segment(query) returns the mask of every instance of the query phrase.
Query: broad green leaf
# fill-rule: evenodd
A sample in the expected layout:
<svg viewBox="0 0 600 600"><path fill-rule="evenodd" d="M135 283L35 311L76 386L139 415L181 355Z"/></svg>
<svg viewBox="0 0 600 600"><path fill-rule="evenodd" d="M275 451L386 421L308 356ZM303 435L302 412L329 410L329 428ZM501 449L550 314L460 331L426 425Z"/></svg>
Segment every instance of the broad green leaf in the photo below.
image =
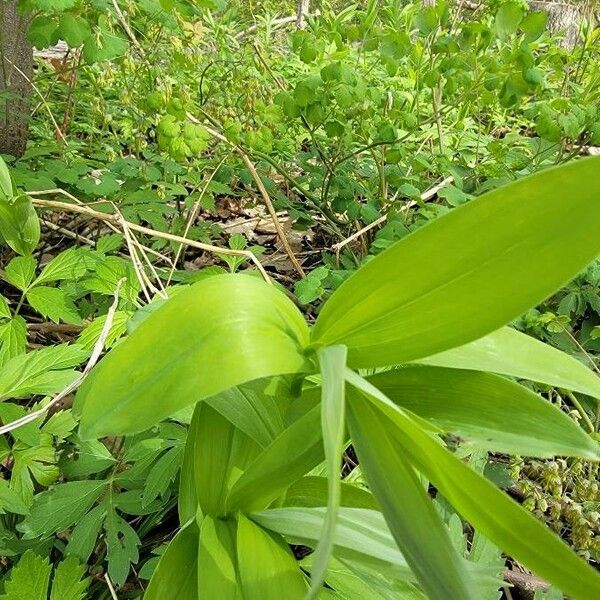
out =
<svg viewBox="0 0 600 600"><path fill-rule="evenodd" d="M35 259L29 255L25 257L16 257L11 260L6 267L4 277L10 284L22 291L24 291L28 288L32 281L34 276L37 263Z"/></svg>
<svg viewBox="0 0 600 600"><path fill-rule="evenodd" d="M26 296L28 302L31 307L42 315L57 323L61 321L73 324L80 324L82 320L73 301L69 298L63 290L57 288L42 286L37 286L27 291Z"/></svg>
<svg viewBox="0 0 600 600"><path fill-rule="evenodd" d="M395 442L393 434L394 427L385 416L361 397L355 395L348 397L348 422L353 442L370 488L381 506L383 514L400 550L429 598L443 600L449 598L475 599L471 577L467 571L463 561L453 547L447 531L411 464Z"/></svg>
<svg viewBox="0 0 600 600"><path fill-rule="evenodd" d="M523 6L517 2L509 1L503 3L498 10L496 14L495 21L496 30L500 38L504 38L515 33L523 18L524 10Z"/></svg>
<svg viewBox="0 0 600 600"><path fill-rule="evenodd" d="M266 380L256 380L219 393L205 401L209 404L249 437L263 447L271 443L284 428L281 412L281 398L266 393L265 389L268 384Z"/></svg>
<svg viewBox="0 0 600 600"><path fill-rule="evenodd" d="M539 38L544 32L546 28L548 17L548 13L545 11L541 11L537 12L529 12L521 22L519 27L524 34L524 38L526 42L532 42Z"/></svg>
<svg viewBox="0 0 600 600"><path fill-rule="evenodd" d="M600 157L571 162L522 179L475 199L420 228L374 258L341 285L321 310L313 331L313 346L344 344L348 347L348 364L353 367L376 367L418 359L467 343L497 329L515 318L528 308L537 304L579 272L600 253L600 238L597 234L600 206L596 199L600 191Z"/></svg>
<svg viewBox="0 0 600 600"><path fill-rule="evenodd" d="M86 62L91 63L102 61L109 61L125 54L128 46L127 40L120 36L112 32L107 27L100 27L98 31L98 35L92 35L87 38L83 46L83 56Z"/></svg>
<svg viewBox="0 0 600 600"><path fill-rule="evenodd" d="M274 375L298 372L308 367L302 350L308 345L308 330L301 314L282 292L255 278L243 275L218 275L199 282L177 295L154 312L122 343L113 349L98 365L80 389L76 404L82 412L81 421L82 437L99 437L110 434L140 431L187 406L248 381ZM214 367L218 356L218 368Z"/></svg>
<svg viewBox="0 0 600 600"><path fill-rule="evenodd" d="M185 468L191 468L195 484L195 496L203 514L218 516L226 514L226 499L231 486L256 455L259 448L256 444L208 404L203 402L197 405L194 413L191 431L195 432L193 438L188 434L187 443L190 447L189 452L193 452L194 459L191 463L184 461ZM183 477L190 477L187 472Z"/></svg>
<svg viewBox="0 0 600 600"><path fill-rule="evenodd" d="M0 202L8 201L13 195L13 186L12 181L9 170L4 160L0 156Z"/></svg>
<svg viewBox="0 0 600 600"><path fill-rule="evenodd" d="M242 598L237 576L236 535L236 525L235 521L216 519L210 516L205 516L200 525L200 538L198 556L198 600L210 600L218 598L220 600L234 600Z"/></svg>
<svg viewBox="0 0 600 600"><path fill-rule="evenodd" d="M61 15L59 26L61 39L64 39L71 48L77 48L83 44L91 34L90 26L85 18L73 14L69 12L66 12Z"/></svg>
<svg viewBox="0 0 600 600"><path fill-rule="evenodd" d="M318 405L287 428L267 447L262 451L248 467L232 488L227 498L227 512L238 510L261 510L286 491L292 483L307 473L323 459L323 446L321 432L319 425L320 408Z"/></svg>
<svg viewBox="0 0 600 600"><path fill-rule="evenodd" d="M451 505L482 534L513 558L519 561L545 579L579 600L595 600L600 590L600 575L570 549L560 538L508 496L446 449L438 441L422 430L408 414L393 403L380 391L358 375L348 369L347 374L348 381L362 392L359 397L351 395L350 407L361 406L367 401L371 403L380 423L378 430L372 433L376 436L388 433L396 452L401 453L431 482Z"/></svg>
<svg viewBox="0 0 600 600"><path fill-rule="evenodd" d="M87 569L85 565L80 565L75 556L70 556L61 562L55 570L52 585L50 600L84 600L89 583L89 579L83 577Z"/></svg>
<svg viewBox="0 0 600 600"><path fill-rule="evenodd" d="M327 504L328 494L328 482L326 477L314 476L307 476L298 480L289 487L286 493L284 505L288 507L320 507ZM377 509L377 504L373 496L366 490L353 484L341 481L341 497L340 502L341 506L346 507Z"/></svg>
<svg viewBox="0 0 600 600"><path fill-rule="evenodd" d="M327 513L315 552L311 577L311 588L306 600L315 598L323 582L333 547L341 492L340 479L340 466L344 447L345 435L345 378L344 374L347 354L346 348L342 346L336 346L323 349L318 353L322 380L321 425L323 437L323 444L327 467L328 491Z"/></svg>
<svg viewBox="0 0 600 600"><path fill-rule="evenodd" d="M70 368L81 364L90 354L79 346L62 344L19 355L11 359L0 368L0 401L9 398L20 398L34 394L47 394L59 391L78 375Z"/></svg>
<svg viewBox="0 0 600 600"><path fill-rule="evenodd" d="M35 497L31 512L17 528L24 533L25 539L47 536L66 529L82 518L102 493L108 484L105 480L91 480L87 481L76 481L59 484L47 491L42 492Z"/></svg>
<svg viewBox="0 0 600 600"><path fill-rule="evenodd" d="M180 527L182 527L192 519L196 517L198 506L198 497L196 491L196 484L195 465L196 455L195 440L197 439L199 427L199 419L194 417L195 413L200 411L202 404L195 407L186 440L179 484L178 497L178 514Z"/></svg>
<svg viewBox="0 0 600 600"><path fill-rule="evenodd" d="M327 574L327 583L342 595L335 596L341 600L364 600L369 599L373 596L379 600L427 600L426 596L420 589L417 584L398 577L391 576L386 572L377 567L371 567L359 562L346 559L340 560L335 559ZM302 565L310 571L311 565L311 555L302 560ZM365 591L358 581L366 585L368 592L363 597L360 592ZM346 575L344 582L340 580Z"/></svg>
<svg viewBox="0 0 600 600"><path fill-rule="evenodd" d="M199 531L195 521L192 521L181 529L169 544L165 552L161 557L146 591L144 595L144 600L164 600L168 598L177 598L177 600L199 600L197 583L198 579L197 569L198 557Z"/></svg>
<svg viewBox="0 0 600 600"><path fill-rule="evenodd" d="M415 580L392 535L382 514L378 511L366 509L340 507L336 519L337 525L334 536L334 554L339 558L351 559L387 569L393 566L394 574ZM315 547L321 537L321 533L326 519L326 506L310 508L277 508L251 514L250 518L263 527L287 537L294 543Z"/></svg>
<svg viewBox="0 0 600 600"><path fill-rule="evenodd" d="M487 371L533 381L586 394L600 399L600 377L574 358L538 340L509 327L504 327L468 344L451 349L444 352L420 359L416 362L435 366Z"/></svg>
<svg viewBox="0 0 600 600"><path fill-rule="evenodd" d="M297 563L286 544L281 540L274 539L271 534L240 514L238 519L237 542L239 575L242 586L244 600L280 600L284 598L288 600L302 600L308 588Z"/></svg>
<svg viewBox="0 0 600 600"><path fill-rule="evenodd" d="M445 431L455 434L491 451L539 457L550 457L556 455L574 456L594 460L600 460L600 446L563 412L541 397L518 384L499 376L481 372L423 366L411 366L381 373L368 378L369 382L397 404L423 418L431 421Z"/></svg>

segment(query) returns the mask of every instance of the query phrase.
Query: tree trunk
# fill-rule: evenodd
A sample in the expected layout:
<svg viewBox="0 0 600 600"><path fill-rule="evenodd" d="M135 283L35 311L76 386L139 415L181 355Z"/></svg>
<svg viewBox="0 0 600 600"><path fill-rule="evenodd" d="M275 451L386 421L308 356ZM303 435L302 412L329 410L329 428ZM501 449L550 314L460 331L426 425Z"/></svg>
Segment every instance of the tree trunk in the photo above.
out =
<svg viewBox="0 0 600 600"><path fill-rule="evenodd" d="M28 16L20 13L18 9L19 0L0 0L0 153L8 154L19 157L24 153L28 137L29 103L29 95L31 91L31 81L33 74L33 52L32 47L27 38Z"/></svg>
<svg viewBox="0 0 600 600"><path fill-rule="evenodd" d="M585 17L591 15L591 4L585 1L581 2L568 2L565 0L530 0L529 4L531 8L537 11L544 11L548 13L548 29L552 34L561 33L564 35L560 45L565 48L570 49L575 48L580 41L580 28Z"/></svg>
<svg viewBox="0 0 600 600"><path fill-rule="evenodd" d="M297 27L301 29L305 27L305 17L308 13L310 9L310 0L298 0L297 5Z"/></svg>

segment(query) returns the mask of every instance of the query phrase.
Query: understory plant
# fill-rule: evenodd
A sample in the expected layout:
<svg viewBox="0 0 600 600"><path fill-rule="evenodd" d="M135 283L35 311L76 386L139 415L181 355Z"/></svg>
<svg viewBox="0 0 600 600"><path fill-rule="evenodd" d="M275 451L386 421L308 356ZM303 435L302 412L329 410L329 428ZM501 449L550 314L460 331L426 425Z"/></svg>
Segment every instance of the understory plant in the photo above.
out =
<svg viewBox="0 0 600 600"><path fill-rule="evenodd" d="M600 253L600 159L591 158L547 170L484 195L423 226L366 263L329 297L312 328L288 297L275 286L247 274L214 275L180 291L154 311L100 362L77 394L75 409L81 414L80 435L85 439L137 433L195 404L185 449L179 493L180 529L160 559L145 596L147 600L175 597L180 600L226 598L264 599L339 598L336 575L345 572L384 598L479 599L490 585L496 589L503 584L453 544L439 504L449 505L484 538L574 599L591 600L600 596L600 576L543 524L481 474L465 457L488 451L540 458L560 455L598 462L600 449L596 440L556 407L516 380L529 380L600 399L600 379L580 361L506 325L574 277ZM342 456L359 464L352 472L367 485L359 488L342 479Z"/></svg>

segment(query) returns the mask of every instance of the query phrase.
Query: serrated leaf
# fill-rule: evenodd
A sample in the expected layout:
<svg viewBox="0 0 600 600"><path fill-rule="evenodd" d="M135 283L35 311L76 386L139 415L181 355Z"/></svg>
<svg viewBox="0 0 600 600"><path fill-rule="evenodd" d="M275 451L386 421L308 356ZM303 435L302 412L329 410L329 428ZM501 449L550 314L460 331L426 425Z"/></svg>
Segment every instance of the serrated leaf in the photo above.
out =
<svg viewBox="0 0 600 600"><path fill-rule="evenodd" d="M63 455L61 462L61 469L65 476L70 479L84 477L101 472L105 470L114 464L115 460L106 446L101 442L96 440L84 441L77 439L76 444L76 451L72 454Z"/></svg>
<svg viewBox="0 0 600 600"><path fill-rule="evenodd" d="M20 290L25 291L32 282L37 264L36 260L30 256L25 257L15 257L9 262L5 269L5 279L11 284Z"/></svg>
<svg viewBox="0 0 600 600"><path fill-rule="evenodd" d="M30 511L19 495L14 490L10 488L7 481L3 479L0 479L0 512L4 513L7 512L24 515Z"/></svg>
<svg viewBox="0 0 600 600"><path fill-rule="evenodd" d="M3 295L0 294L0 320L5 319L9 319L13 316L8 305L8 303L6 299Z"/></svg>
<svg viewBox="0 0 600 600"><path fill-rule="evenodd" d="M23 555L17 564L11 571L9 579L5 582L5 592L0 598L0 600L47 600L47 594L52 568L47 559L36 555L33 551L29 550L23 554Z"/></svg>
<svg viewBox="0 0 600 600"><path fill-rule="evenodd" d="M83 578L86 571L85 565L81 565L75 556L71 556L60 562L55 570L52 585L50 600L84 600L86 591L89 584L89 579Z"/></svg>
<svg viewBox="0 0 600 600"><path fill-rule="evenodd" d="M26 294L27 300L31 307L42 315L57 323L61 321L72 324L81 324L81 318L74 303L61 289L42 286L31 288Z"/></svg>
<svg viewBox="0 0 600 600"><path fill-rule="evenodd" d="M121 586L126 580L130 570L130 565L138 562L139 558L138 548L141 542L135 530L122 518L114 512L109 512L105 520L108 569L109 576L116 585Z"/></svg>
<svg viewBox="0 0 600 600"><path fill-rule="evenodd" d="M39 285L45 283L68 279L71 280L76 280L82 277L92 265L86 258L89 253L83 249L77 248L69 248L56 256L44 267L41 273L34 282L34 285Z"/></svg>
<svg viewBox="0 0 600 600"><path fill-rule="evenodd" d="M62 344L19 355L11 359L0 368L0 400L11 398L20 398L35 394L48 394L60 391L78 375L70 368L80 364L88 357L88 352L79 346Z"/></svg>
<svg viewBox="0 0 600 600"><path fill-rule="evenodd" d="M48 595L52 568L47 559L37 555L32 550L27 550L11 571L8 579L5 584L5 594L0 596L0 600L48 600ZM89 579L82 579L86 570L85 566L80 565L75 557L70 557L59 563L54 572L50 593L50 600L83 600L89 584Z"/></svg>
<svg viewBox="0 0 600 600"><path fill-rule="evenodd" d="M106 515L106 507L104 503L95 507L84 515L77 523L72 532L65 551L67 555L72 554L78 557L82 562L86 562L92 553L96 544L97 539L100 534Z"/></svg>
<svg viewBox="0 0 600 600"><path fill-rule="evenodd" d="M7 322L0 324L0 365L3 365L8 360L24 352L25 351L27 332L25 321L19 314Z"/></svg>
<svg viewBox="0 0 600 600"><path fill-rule="evenodd" d="M91 322L83 331L77 340L77 344L91 351L94 347L102 332L106 319L106 315L102 315ZM124 311L117 311L114 316L106 339L105 348L111 348L127 331L127 324L132 315L128 312Z"/></svg>
<svg viewBox="0 0 600 600"><path fill-rule="evenodd" d="M75 481L59 484L47 491L41 493L36 496L30 513L17 528L24 533L24 539L32 539L49 535L66 529L81 519L103 492L108 484L103 480Z"/></svg>
<svg viewBox="0 0 600 600"><path fill-rule="evenodd" d="M184 446L176 446L166 452L158 459L149 472L145 484L142 497L142 504L144 507L157 498L164 495L167 490L178 474L183 460Z"/></svg>

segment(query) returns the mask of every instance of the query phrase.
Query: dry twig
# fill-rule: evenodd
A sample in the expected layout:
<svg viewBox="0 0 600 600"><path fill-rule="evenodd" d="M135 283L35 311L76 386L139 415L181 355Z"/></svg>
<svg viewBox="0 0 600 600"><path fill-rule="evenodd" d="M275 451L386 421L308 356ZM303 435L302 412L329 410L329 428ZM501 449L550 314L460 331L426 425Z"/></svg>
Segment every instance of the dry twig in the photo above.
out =
<svg viewBox="0 0 600 600"><path fill-rule="evenodd" d="M267 283L272 283L266 271L256 256L250 250L237 250L205 244L176 235L151 229L125 220L129 229L143 234L177 243L181 243L192 247L219 255L243 256L253 262ZM40 198L36 196L49 193L47 190L43 192L28 193L34 205L43 208L47 208L86 215L90 218L102 221L115 228L122 226L122 222L117 215L96 211L81 203L71 204L64 202Z"/></svg>
<svg viewBox="0 0 600 600"><path fill-rule="evenodd" d="M338 243L334 244L331 248L336 252L336 256L339 260L339 254L341 249L361 236L372 229L383 223L387 220L388 215L384 215L373 222L364 227L347 238ZM421 194L421 200L425 202L434 197L440 190L448 185L454 180L452 176L446 178L441 182ZM418 201L412 200L404 205L400 210L401 213L405 213L411 208L418 204Z"/></svg>
<svg viewBox="0 0 600 600"><path fill-rule="evenodd" d="M295 270L303 277L305 273L302 267L296 257L291 247L279 220L269 195L263 183L247 153L239 146L230 141L223 135L214 129L202 123L195 117L187 112L187 118L193 123L198 124L202 124L208 132L215 138L228 144L239 154L254 180L275 227L279 239Z"/></svg>

